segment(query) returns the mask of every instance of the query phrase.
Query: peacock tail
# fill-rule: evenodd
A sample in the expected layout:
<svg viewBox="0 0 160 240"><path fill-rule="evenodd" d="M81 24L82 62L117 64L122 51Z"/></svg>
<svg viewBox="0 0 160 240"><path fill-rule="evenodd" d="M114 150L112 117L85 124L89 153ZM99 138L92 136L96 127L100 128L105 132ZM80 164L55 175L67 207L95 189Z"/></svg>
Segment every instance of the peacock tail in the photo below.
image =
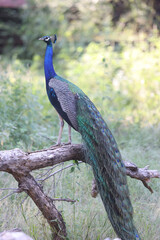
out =
<svg viewBox="0 0 160 240"><path fill-rule="evenodd" d="M115 231L119 237L123 240L141 240L136 229L133 224L133 211L129 196L129 192L127 184L126 173L125 167L123 162L116 142L112 134L107 125L94 105L86 95L80 95L77 104L77 112L78 130L82 136L84 143L86 147L86 159L92 167L102 201L107 212L110 221Z"/></svg>

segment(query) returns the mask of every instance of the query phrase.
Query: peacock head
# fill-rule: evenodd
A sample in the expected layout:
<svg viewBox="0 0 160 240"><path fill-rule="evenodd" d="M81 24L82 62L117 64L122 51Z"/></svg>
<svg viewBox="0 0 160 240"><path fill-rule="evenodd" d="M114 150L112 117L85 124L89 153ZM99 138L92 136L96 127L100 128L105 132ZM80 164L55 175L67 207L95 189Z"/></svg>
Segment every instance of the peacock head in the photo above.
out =
<svg viewBox="0 0 160 240"><path fill-rule="evenodd" d="M38 39L41 40L47 43L47 44L51 44L51 42L56 43L57 37L56 35L52 36L44 36Z"/></svg>

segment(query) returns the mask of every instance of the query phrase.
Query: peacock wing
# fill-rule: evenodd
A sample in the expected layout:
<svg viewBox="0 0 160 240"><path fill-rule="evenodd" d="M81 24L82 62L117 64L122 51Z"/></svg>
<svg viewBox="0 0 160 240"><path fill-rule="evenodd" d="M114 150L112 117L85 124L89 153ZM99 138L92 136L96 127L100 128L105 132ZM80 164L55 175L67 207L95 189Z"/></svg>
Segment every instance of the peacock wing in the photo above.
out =
<svg viewBox="0 0 160 240"><path fill-rule="evenodd" d="M76 96L70 89L67 82L66 81L62 81L58 79L54 78L51 78L49 82L49 87L54 89L55 92L62 109L67 115L70 121L75 129L78 130L77 119L76 102Z"/></svg>

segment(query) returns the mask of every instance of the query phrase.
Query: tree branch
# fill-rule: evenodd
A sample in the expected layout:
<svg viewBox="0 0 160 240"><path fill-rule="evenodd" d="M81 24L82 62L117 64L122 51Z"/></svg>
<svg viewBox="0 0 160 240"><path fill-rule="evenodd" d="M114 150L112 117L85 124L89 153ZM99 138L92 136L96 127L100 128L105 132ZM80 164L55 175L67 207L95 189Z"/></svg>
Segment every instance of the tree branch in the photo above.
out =
<svg viewBox="0 0 160 240"><path fill-rule="evenodd" d="M148 183L151 179L152 178L160 178L160 172L157 170L148 170L149 166L145 166L144 168L138 168L135 164L130 162L124 161L124 162L126 169L126 174L132 178L142 181L143 184L152 194L153 192L152 188L148 185ZM95 180L93 180L92 185L91 196L95 198L97 197L98 193L97 185L96 184Z"/></svg>
<svg viewBox="0 0 160 240"><path fill-rule="evenodd" d="M147 188L148 188L151 193L153 193L153 192L152 188L148 185L148 183L151 179L152 178L160 178L160 172L157 170L148 170L149 166L148 165L143 168L139 168L134 164L130 162L125 162L126 170L127 175L131 177L132 178L134 178L142 181L143 185Z"/></svg>
<svg viewBox="0 0 160 240"><path fill-rule="evenodd" d="M19 188L8 195L9 196L14 193L18 193L24 191L30 196L42 213L47 220L53 230L53 238L56 240L61 240L66 238L66 229L65 224L61 215L58 211L53 203L55 201L63 201L74 202L74 200L66 199L52 199L45 195L42 188L36 181L30 173L32 171L38 169L56 165L70 160L77 160L85 162L83 145L77 144L70 145L64 145L60 147L56 147L48 149L44 149L33 152L26 153L19 149L0 151L0 170L12 174L19 184ZM156 170L148 170L148 166L143 168L139 168L134 164L129 162L125 162L126 170L127 175L131 177L142 181L145 187L147 187L152 193L153 191L147 182L152 178L160 178L160 173ZM96 184L94 184L95 191L91 196L96 197Z"/></svg>
<svg viewBox="0 0 160 240"><path fill-rule="evenodd" d="M74 144L70 145L65 145L60 147L56 147L52 149L49 149L41 150L29 153L24 152L18 148L11 150L0 151L0 171L8 172L12 174L13 172L23 175L25 175L34 170L51 166L64 162L71 160L79 160L84 161L83 147L79 144Z"/></svg>

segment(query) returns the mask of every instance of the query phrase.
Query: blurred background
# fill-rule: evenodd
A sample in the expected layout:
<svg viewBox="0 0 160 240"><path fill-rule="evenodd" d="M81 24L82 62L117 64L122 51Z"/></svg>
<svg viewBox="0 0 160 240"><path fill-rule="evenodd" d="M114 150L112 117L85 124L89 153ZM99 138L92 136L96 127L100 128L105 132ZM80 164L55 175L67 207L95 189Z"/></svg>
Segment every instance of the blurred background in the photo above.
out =
<svg viewBox="0 0 160 240"><path fill-rule="evenodd" d="M80 1L72 0L64 1L52 0L0 0L0 150L11 149L17 147L27 151L48 147L57 141L59 127L57 114L50 104L46 95L43 62L46 45L37 39L42 36L47 35L57 34L58 39L54 47L54 63L57 74L78 85L90 98L94 102L111 129L119 145L124 160L129 160L141 167L149 165L151 169L160 169L160 63L160 0L84 0ZM78 170L76 166L69 170L64 171L47 180L44 185L47 195L58 197L69 197L78 200L76 204L64 203L57 203L58 210L62 210L67 227L69 239L102 240L107 237L115 237L114 233L107 218L100 198L94 199L90 197L92 178L92 171L82 163ZM0 231L15 227L19 227L35 239L51 239L49 227L34 205L24 194L14 196L0 202ZM159 180L152 180L151 185L154 191L152 195L143 187L141 183L132 179L128 179L134 211L135 223L144 240L158 240L160 233L159 223L160 199ZM15 187L17 183L5 173L0 173L0 187ZM79 134L73 132L73 142L82 142ZM63 134L63 141L67 142L67 125ZM7 193L0 190L0 199ZM40 175L39 171L35 175Z"/></svg>

